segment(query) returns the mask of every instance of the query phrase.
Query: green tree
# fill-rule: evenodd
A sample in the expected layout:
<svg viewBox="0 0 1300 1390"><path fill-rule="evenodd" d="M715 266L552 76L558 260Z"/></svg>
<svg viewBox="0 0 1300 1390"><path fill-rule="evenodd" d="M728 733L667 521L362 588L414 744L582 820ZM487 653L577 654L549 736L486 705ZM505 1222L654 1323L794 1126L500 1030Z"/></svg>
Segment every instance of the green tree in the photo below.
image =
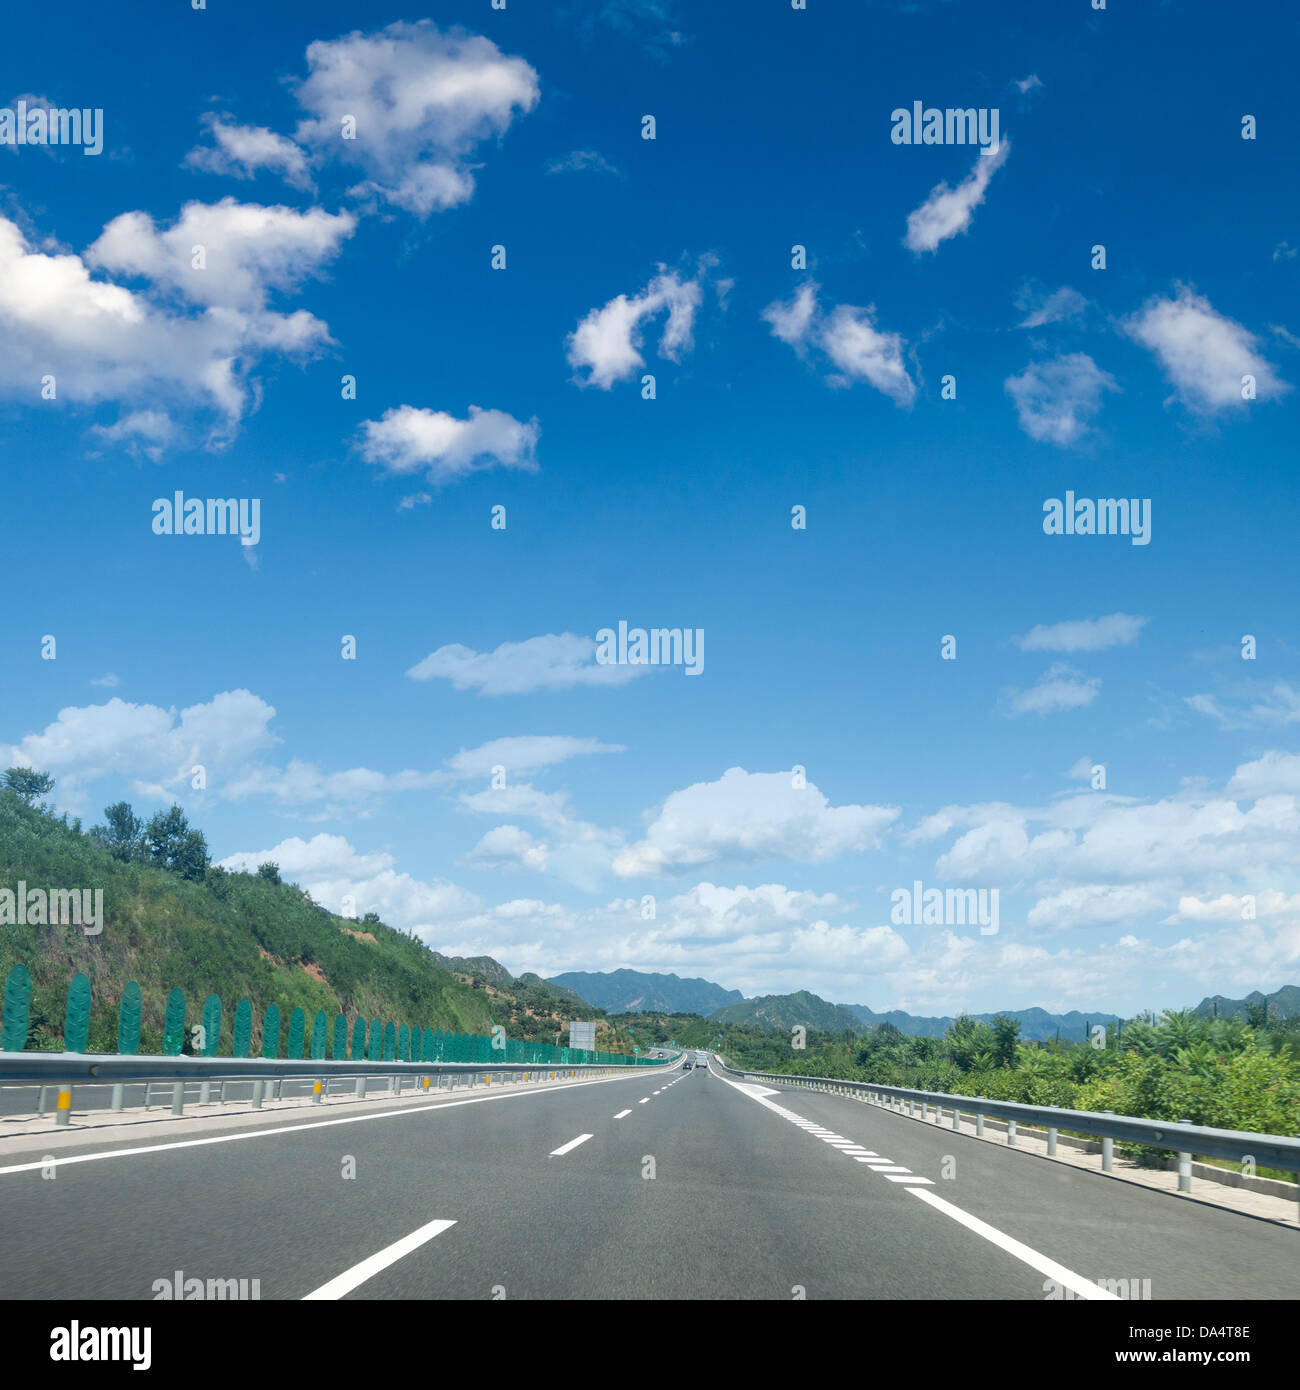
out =
<svg viewBox="0 0 1300 1390"><path fill-rule="evenodd" d="M257 870L258 876L276 885L282 882L278 865L269 861L259 865Z"/></svg>
<svg viewBox="0 0 1300 1390"><path fill-rule="evenodd" d="M144 824L126 801L120 801L105 808L104 814L107 824L93 827L90 833L115 857L125 862L142 859L145 853Z"/></svg>
<svg viewBox="0 0 1300 1390"><path fill-rule="evenodd" d="M3 784L6 789L13 791L29 806L52 791L55 784L54 780L49 774L24 767L16 766L7 769L3 775Z"/></svg>
<svg viewBox="0 0 1300 1390"><path fill-rule="evenodd" d="M201 831L191 828L180 805L173 804L166 812L158 812L148 823L144 834L150 858L154 864L192 880L203 879L209 866L209 857L205 838Z"/></svg>
<svg viewBox="0 0 1300 1390"><path fill-rule="evenodd" d="M998 1066L1015 1066L1019 1039L1020 1022L1005 1015L999 1014L991 1022L994 1038L994 1060Z"/></svg>

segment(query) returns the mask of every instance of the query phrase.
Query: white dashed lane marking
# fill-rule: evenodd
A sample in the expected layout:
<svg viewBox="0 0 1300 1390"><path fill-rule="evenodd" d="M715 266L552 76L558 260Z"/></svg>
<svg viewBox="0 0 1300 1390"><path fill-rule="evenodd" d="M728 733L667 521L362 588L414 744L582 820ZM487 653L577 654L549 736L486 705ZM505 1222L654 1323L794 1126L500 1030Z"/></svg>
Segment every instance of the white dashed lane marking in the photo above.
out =
<svg viewBox="0 0 1300 1390"><path fill-rule="evenodd" d="M592 1134L586 1133L581 1135L561 1146L555 1150L551 1151L550 1156L561 1156L566 1154L594 1136Z"/></svg>
<svg viewBox="0 0 1300 1390"><path fill-rule="evenodd" d="M915 1197L1018 1260L1067 1288L1078 1298L1101 1301L1115 1301L1118 1296L1087 1280L1071 1270L935 1194L924 1191L924 1187L934 1185L930 1180L911 1173L906 1168L871 1153L850 1153L851 1157L913 1193ZM758 1088L720 1076L721 1080L806 1131L830 1141L841 1137L765 1098L778 1092L767 1091L761 1094Z"/></svg>

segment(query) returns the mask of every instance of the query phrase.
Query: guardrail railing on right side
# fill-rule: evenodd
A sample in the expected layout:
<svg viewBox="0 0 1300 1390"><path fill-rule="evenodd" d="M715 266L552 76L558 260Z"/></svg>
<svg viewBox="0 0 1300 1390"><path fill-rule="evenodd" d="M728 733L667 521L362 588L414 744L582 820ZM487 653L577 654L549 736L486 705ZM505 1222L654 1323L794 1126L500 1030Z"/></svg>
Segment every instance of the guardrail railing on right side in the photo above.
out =
<svg viewBox="0 0 1300 1390"><path fill-rule="evenodd" d="M1177 1153L1179 1192L1190 1193L1193 1156L1266 1166L1295 1174L1300 1181L1300 1138L1198 1126L1186 1121L1153 1120L1104 1112L1088 1112L842 1080L752 1071L730 1067L715 1057L722 1069L744 1079L778 1082L782 1085L851 1096L872 1103L915 1117L918 1105L925 1121L932 1106L939 1124L951 1110L951 1127L959 1130L962 1114L974 1116L977 1137L983 1137L985 1117L1007 1121L1006 1144L1015 1146L1017 1123L1041 1127L1047 1131L1047 1155L1055 1157L1060 1130L1102 1140L1102 1172L1113 1172L1113 1142L1118 1140Z"/></svg>

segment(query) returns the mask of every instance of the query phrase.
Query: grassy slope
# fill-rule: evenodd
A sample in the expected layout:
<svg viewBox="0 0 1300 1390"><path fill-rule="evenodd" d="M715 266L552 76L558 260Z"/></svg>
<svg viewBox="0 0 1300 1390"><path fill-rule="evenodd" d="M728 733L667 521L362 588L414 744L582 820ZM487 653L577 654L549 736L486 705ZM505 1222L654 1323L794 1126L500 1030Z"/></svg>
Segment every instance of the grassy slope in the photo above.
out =
<svg viewBox="0 0 1300 1390"><path fill-rule="evenodd" d="M293 1007L302 1007L310 1020L319 1008L331 1019L341 1009L351 1022L355 1015L462 1032L487 1033L494 1022L506 1024L508 1036L552 1038L556 1021L539 997L535 1011L507 992L497 995L442 968L424 945L385 925L362 928L315 905L301 889L241 873L195 883L147 865L121 863L64 820L26 807L14 794L0 790L0 887L15 890L20 879L30 888L103 888L105 926L101 936L86 936L78 926L6 926L0 929L0 976L20 961L31 971L38 1046L59 1046L67 985L78 970L87 973L93 989L90 1050L114 1050L118 1007L124 985L134 978L144 994L142 1049L159 1050L166 995L176 985L185 991L192 1023L207 993L217 993L223 1002L222 1053L228 1052L234 1008L240 997L251 999L257 1020L268 1005L277 1002L286 1025Z"/></svg>

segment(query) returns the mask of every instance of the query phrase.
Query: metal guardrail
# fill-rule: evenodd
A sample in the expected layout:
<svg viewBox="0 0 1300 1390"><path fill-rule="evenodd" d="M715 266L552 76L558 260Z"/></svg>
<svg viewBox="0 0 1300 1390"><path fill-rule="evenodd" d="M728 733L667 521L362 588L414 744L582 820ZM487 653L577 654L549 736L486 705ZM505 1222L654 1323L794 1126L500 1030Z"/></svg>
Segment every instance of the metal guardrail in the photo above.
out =
<svg viewBox="0 0 1300 1390"><path fill-rule="evenodd" d="M313 1081L312 1099L319 1104L334 1080L355 1080L355 1098L365 1099L368 1078L388 1079L390 1093L400 1093L407 1078L415 1080L417 1089L428 1089L428 1079L446 1077L451 1088L460 1079L473 1086L479 1076L500 1081L557 1079L615 1073L645 1075L647 1063L524 1063L328 1061L323 1059L247 1059L54 1052L28 1053L0 1052L0 1086L40 1088L39 1114L45 1114L47 1090L57 1089L56 1125L69 1124L73 1087L112 1087L111 1111L124 1108L124 1086L145 1084L145 1109L150 1108L151 1086L171 1082L172 1114L183 1114L186 1084L200 1084L199 1103L210 1103L213 1084L219 1085L218 1100L225 1102L228 1083L252 1083L251 1105L260 1109L265 1097L279 1098L284 1081Z"/></svg>
<svg viewBox="0 0 1300 1390"><path fill-rule="evenodd" d="M721 1067L739 1077L778 1082L786 1086L855 1096L894 1109L915 1117L918 1105L924 1121L933 1106L939 1124L946 1110L952 1111L952 1128L958 1130L962 1113L975 1116L977 1137L982 1137L985 1116L1007 1121L1007 1145L1015 1146L1017 1123L1047 1129L1047 1154L1054 1157L1060 1130L1102 1140L1102 1171L1113 1171L1113 1145L1116 1140L1177 1152L1179 1162L1179 1191L1189 1192L1193 1155L1242 1163L1250 1158L1258 1166L1266 1166L1300 1175L1300 1138L1199 1126L1183 1121L1152 1120L1106 1112L1088 1112L844 1080L752 1071L730 1067L715 1057Z"/></svg>

